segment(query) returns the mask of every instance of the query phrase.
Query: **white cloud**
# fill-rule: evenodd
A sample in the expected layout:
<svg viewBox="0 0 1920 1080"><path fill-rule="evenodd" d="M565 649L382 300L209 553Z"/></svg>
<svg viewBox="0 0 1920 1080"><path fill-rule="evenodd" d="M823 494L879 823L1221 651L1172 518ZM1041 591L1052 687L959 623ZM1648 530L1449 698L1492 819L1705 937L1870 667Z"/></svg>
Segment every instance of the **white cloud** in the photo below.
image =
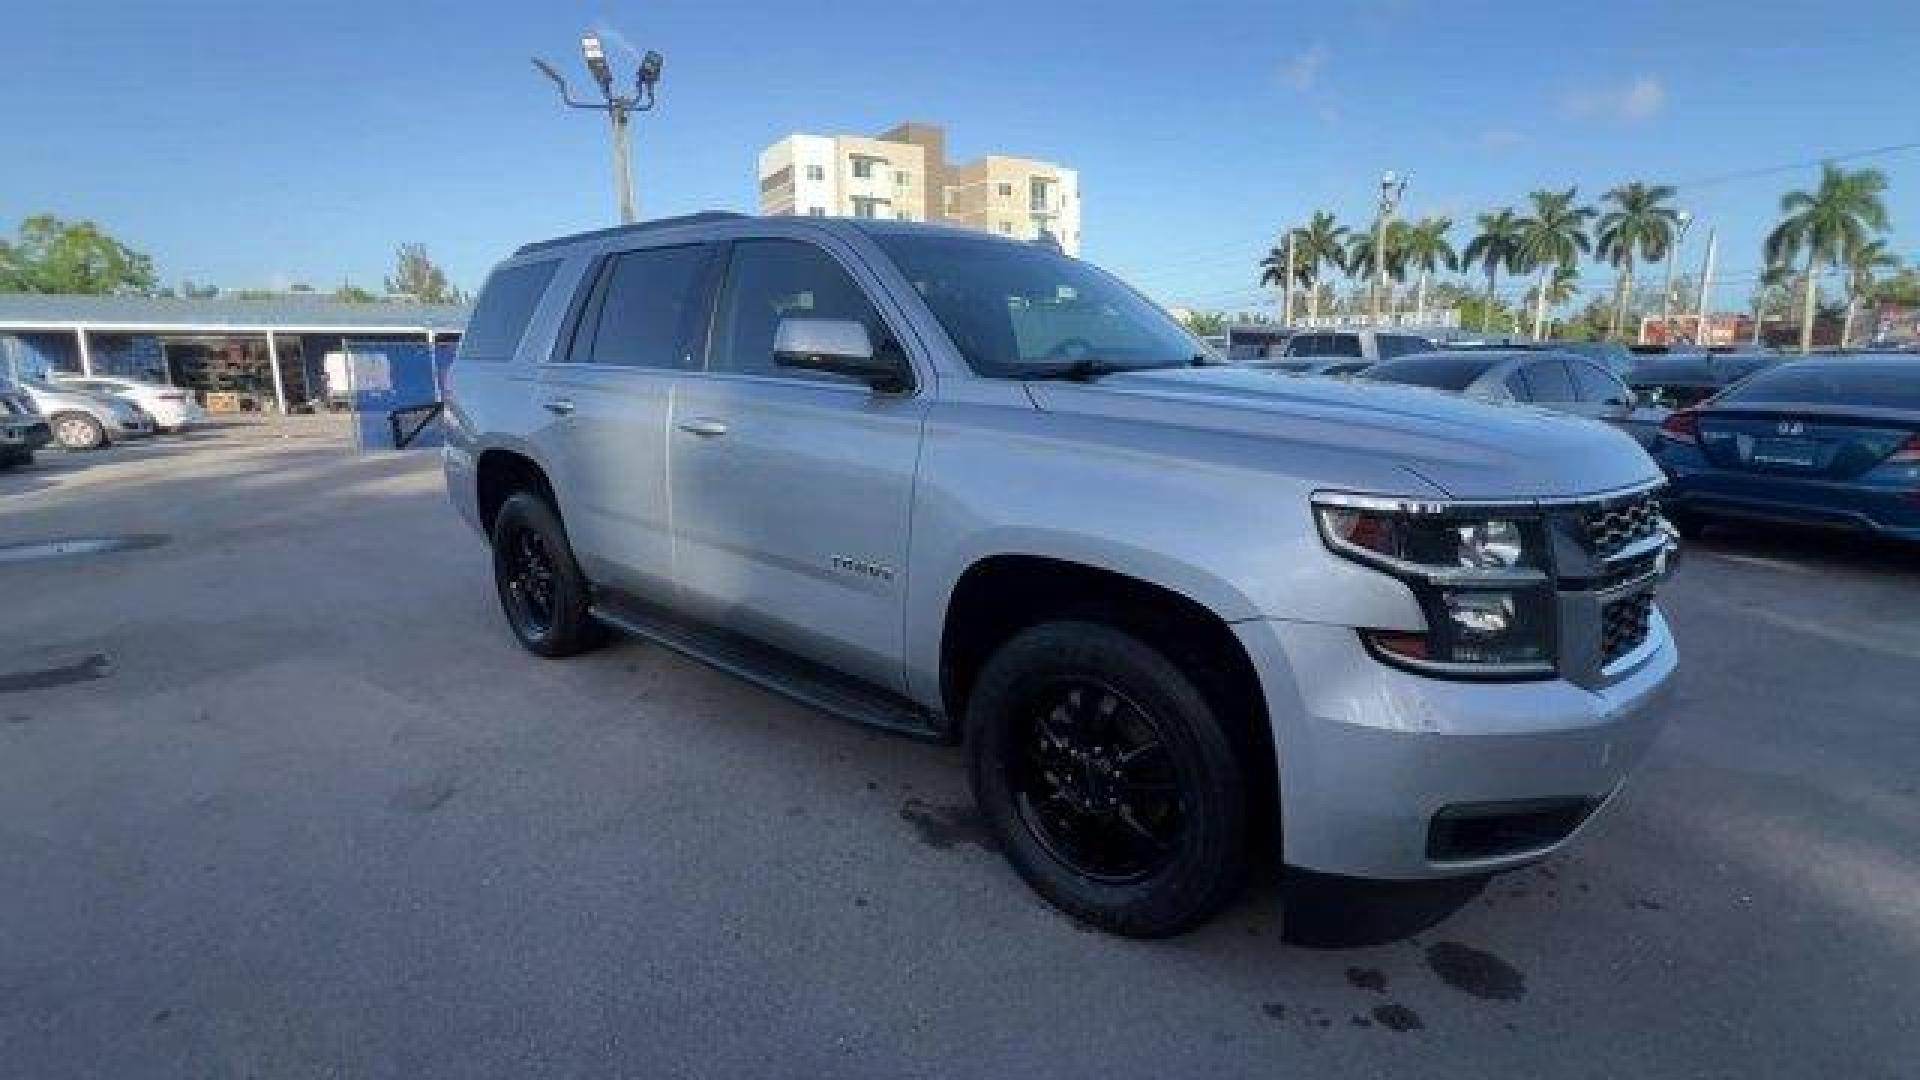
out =
<svg viewBox="0 0 1920 1080"><path fill-rule="evenodd" d="M1586 89L1570 93L1564 100L1564 110L1567 115L1579 118L1598 118L1632 122L1650 118L1663 110L1666 100L1666 92L1662 81L1656 76L1642 74L1622 86Z"/></svg>
<svg viewBox="0 0 1920 1080"><path fill-rule="evenodd" d="M1281 66L1280 76L1283 83L1298 93L1307 93L1314 88L1328 58L1328 52L1324 43L1317 42Z"/></svg>

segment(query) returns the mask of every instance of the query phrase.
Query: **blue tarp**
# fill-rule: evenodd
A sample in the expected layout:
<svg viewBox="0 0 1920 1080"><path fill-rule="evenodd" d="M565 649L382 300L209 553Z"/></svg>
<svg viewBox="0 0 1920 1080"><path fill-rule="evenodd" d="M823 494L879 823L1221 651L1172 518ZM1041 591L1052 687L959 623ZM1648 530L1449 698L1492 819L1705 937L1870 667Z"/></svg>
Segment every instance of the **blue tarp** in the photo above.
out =
<svg viewBox="0 0 1920 1080"><path fill-rule="evenodd" d="M454 343L438 343L430 350L425 341L347 339L346 348L353 390L352 399L356 443L362 451L395 449L393 415L406 409L401 418L403 432L414 429L424 409L439 402L443 375L455 352ZM444 441L437 418L420 431L407 448L442 446Z"/></svg>

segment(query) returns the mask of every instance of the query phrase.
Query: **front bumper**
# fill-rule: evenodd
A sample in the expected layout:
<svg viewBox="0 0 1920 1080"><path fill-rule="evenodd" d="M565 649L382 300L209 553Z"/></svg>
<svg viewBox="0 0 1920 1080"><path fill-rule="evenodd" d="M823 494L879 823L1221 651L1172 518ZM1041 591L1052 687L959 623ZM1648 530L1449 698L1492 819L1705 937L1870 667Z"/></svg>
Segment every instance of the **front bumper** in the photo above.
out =
<svg viewBox="0 0 1920 1080"><path fill-rule="evenodd" d="M1558 849L1620 786L1655 738L1662 719L1660 706L1678 659L1665 619L1655 609L1646 642L1609 674L1609 682L1593 690L1563 679L1512 683L1479 683L1435 679L1386 666L1368 654L1353 628L1283 621L1237 623L1235 629L1260 674L1271 715L1278 765L1284 857L1292 865L1319 872L1356 877L1407 880L1465 875L1525 864ZM1453 836L1458 816L1511 806L1517 816L1546 807L1580 809L1558 819L1566 828L1480 856L1460 856L1435 838Z"/></svg>

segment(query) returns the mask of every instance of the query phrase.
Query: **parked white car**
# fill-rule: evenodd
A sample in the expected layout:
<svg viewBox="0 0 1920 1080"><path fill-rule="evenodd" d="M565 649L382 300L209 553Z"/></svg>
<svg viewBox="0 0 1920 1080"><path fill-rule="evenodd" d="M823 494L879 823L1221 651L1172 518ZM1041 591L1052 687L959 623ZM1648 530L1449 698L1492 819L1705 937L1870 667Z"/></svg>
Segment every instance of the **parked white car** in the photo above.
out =
<svg viewBox="0 0 1920 1080"><path fill-rule="evenodd" d="M53 381L60 387L77 389L131 401L150 416L156 429L162 432L179 432L204 421L205 416L186 388L109 376L56 375Z"/></svg>
<svg viewBox="0 0 1920 1080"><path fill-rule="evenodd" d="M54 440L67 450L91 450L124 439L151 436L154 430L153 419L139 406L128 400L68 385L29 378L19 380L16 385L25 392L48 423Z"/></svg>

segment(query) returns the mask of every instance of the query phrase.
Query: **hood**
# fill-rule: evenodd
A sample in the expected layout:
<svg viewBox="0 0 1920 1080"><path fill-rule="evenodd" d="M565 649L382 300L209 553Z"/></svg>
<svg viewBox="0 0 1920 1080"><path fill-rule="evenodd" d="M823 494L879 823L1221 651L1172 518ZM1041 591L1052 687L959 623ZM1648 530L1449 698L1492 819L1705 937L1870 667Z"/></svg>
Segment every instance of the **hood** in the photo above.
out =
<svg viewBox="0 0 1920 1080"><path fill-rule="evenodd" d="M1407 469L1455 498L1482 500L1556 498L1594 494L1658 480L1662 474L1633 438L1603 423L1525 406L1482 402L1435 390L1387 384L1296 377L1245 368L1205 367L1114 374L1086 384L1052 381L1029 383L1036 404L1045 411L1102 416L1268 438L1280 443L1350 455L1371 465ZM1328 477L1328 486L1340 486L1339 477Z"/></svg>

